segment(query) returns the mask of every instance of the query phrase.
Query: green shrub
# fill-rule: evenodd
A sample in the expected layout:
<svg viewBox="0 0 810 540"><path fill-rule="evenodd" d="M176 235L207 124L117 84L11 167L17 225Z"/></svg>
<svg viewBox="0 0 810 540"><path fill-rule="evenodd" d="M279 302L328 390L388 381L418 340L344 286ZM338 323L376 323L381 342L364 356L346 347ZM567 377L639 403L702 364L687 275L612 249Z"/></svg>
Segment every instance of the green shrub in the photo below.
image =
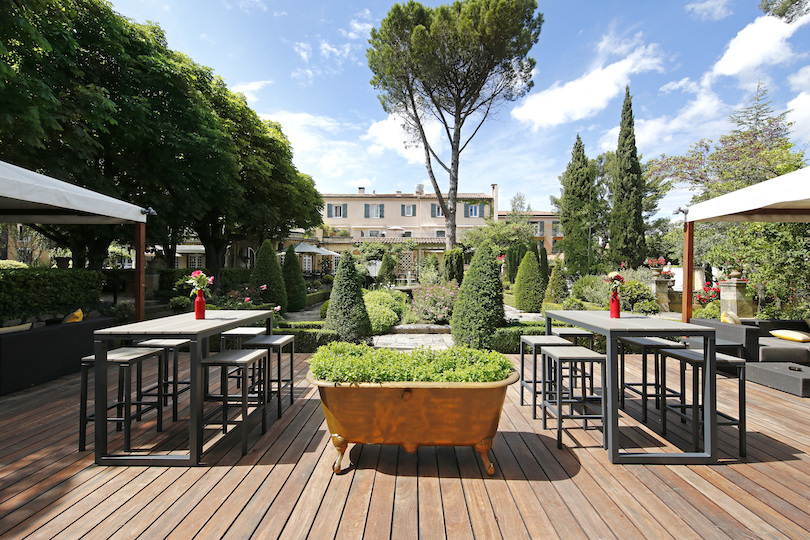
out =
<svg viewBox="0 0 810 540"><path fill-rule="evenodd" d="M295 351L302 353L314 353L319 347L330 343L339 342L341 339L338 333L333 331L320 329L295 327L293 328L280 328L274 333L282 335L294 335L294 341Z"/></svg>
<svg viewBox="0 0 810 540"><path fill-rule="evenodd" d="M565 273L561 259L557 259L554 263L552 269L551 274L544 298L544 302L561 303L568 297L568 293Z"/></svg>
<svg viewBox="0 0 810 540"><path fill-rule="evenodd" d="M320 348L310 359L310 368L317 379L349 383L372 382L376 383L413 381L432 382L492 382L506 379L513 370L511 362L498 352L476 350L465 347L454 347L442 350L418 349L407 354L386 348L376 349L368 346L345 343L334 343Z"/></svg>
<svg viewBox="0 0 810 540"><path fill-rule="evenodd" d="M364 298L367 308L371 304L379 305L387 308L391 310L396 314L398 318L401 317L404 307L403 303L390 292L395 292L405 295L399 291L393 291L389 289L377 289L379 290L370 291L364 290Z"/></svg>
<svg viewBox="0 0 810 540"><path fill-rule="evenodd" d="M550 274L547 254L547 250L543 247L539 249L539 267L540 277L544 292L545 296L545 291L548 285Z"/></svg>
<svg viewBox="0 0 810 540"><path fill-rule="evenodd" d="M391 327L399 321L399 317L394 311L383 305L374 303L366 303L366 308L371 325L371 333L375 335L385 334L389 331Z"/></svg>
<svg viewBox="0 0 810 540"><path fill-rule="evenodd" d="M361 339L371 334L371 323L363 299L362 290L359 284L354 258L349 250L345 250L341 257L329 302L324 329L337 332L343 340L352 341Z"/></svg>
<svg viewBox="0 0 810 540"><path fill-rule="evenodd" d="M596 303L602 305L607 306L610 293L610 286L607 282L605 276L591 275L583 275L573 285L571 289L571 296L586 302Z"/></svg>
<svg viewBox="0 0 810 540"><path fill-rule="evenodd" d="M112 306L111 310L116 324L126 324L135 321L135 307L134 303L128 302L121 302Z"/></svg>
<svg viewBox="0 0 810 540"><path fill-rule="evenodd" d="M0 317L8 319L52 313L68 313L78 308L87 309L96 309L100 302L104 278L100 272L78 269L34 268L0 270Z"/></svg>
<svg viewBox="0 0 810 540"><path fill-rule="evenodd" d="M489 245L485 245L477 249L459 292L458 298L453 310L451 322L453 340L460 345L467 345L477 348L486 347L487 338L498 327L503 326L504 319L503 295L499 272L499 265Z"/></svg>
<svg viewBox="0 0 810 540"><path fill-rule="evenodd" d="M320 308L320 317L321 319L325 319L327 315L329 304L329 300L325 300L327 301L324 301Z"/></svg>
<svg viewBox="0 0 810 540"><path fill-rule="evenodd" d="M191 273L196 269L186 268L175 268L171 269L162 269L158 270L159 278L159 290L164 291L175 291L178 282L187 280ZM185 294L188 295L191 286L185 287ZM209 275L208 269L202 269L203 273Z"/></svg>
<svg viewBox="0 0 810 540"><path fill-rule="evenodd" d="M186 296L178 296L170 299L169 303L169 307L175 312L179 313L189 311L191 304L191 299Z"/></svg>
<svg viewBox="0 0 810 540"><path fill-rule="evenodd" d="M270 240L265 240L260 248L256 258L256 262L251 275L250 285L260 290L263 303L270 303L281 306L281 311L285 312L287 308L287 293L275 250Z"/></svg>
<svg viewBox="0 0 810 540"><path fill-rule="evenodd" d="M428 323L445 324L450 321L458 296L459 288L454 280L444 284L429 286L423 286L413 290L413 300L411 306L413 311L418 318Z"/></svg>
<svg viewBox="0 0 810 540"><path fill-rule="evenodd" d="M457 284L461 284L463 281L464 269L464 258L463 251L459 248L454 248L445 253L443 261L443 281L448 282L455 280Z"/></svg>
<svg viewBox="0 0 810 540"><path fill-rule="evenodd" d="M334 280L334 276L330 274L324 274L322 277L322 282L326 285L330 285L332 284Z"/></svg>
<svg viewBox="0 0 810 540"><path fill-rule="evenodd" d="M582 311L589 310L585 303L581 300L573 297L568 297L563 303L563 310L573 310Z"/></svg>
<svg viewBox="0 0 810 540"><path fill-rule="evenodd" d="M282 274L286 292L288 305L287 308L290 311L300 311L306 307L307 297L307 286L304 279L299 260L295 253L293 245L291 243L286 252Z"/></svg>
<svg viewBox="0 0 810 540"><path fill-rule="evenodd" d="M305 329L323 329L324 321L281 321L275 327L282 328Z"/></svg>
<svg viewBox="0 0 810 540"><path fill-rule="evenodd" d="M535 253L530 250L525 254L523 259L520 264L516 277L514 293L516 308L527 312L538 313L542 310L542 304L544 297L544 290L540 279L539 266Z"/></svg>
<svg viewBox="0 0 810 540"><path fill-rule="evenodd" d="M412 310L410 306L406 306L401 319L400 324L418 324L423 322L416 313Z"/></svg>
<svg viewBox="0 0 810 540"><path fill-rule="evenodd" d="M692 316L694 318L715 319L719 319L721 316L721 301L712 301L704 307L700 309L694 310Z"/></svg>
<svg viewBox="0 0 810 540"><path fill-rule="evenodd" d="M652 314L656 314L660 312L660 306L656 300L644 299L634 304L633 309L633 313L639 313L648 315Z"/></svg>
<svg viewBox="0 0 810 540"><path fill-rule="evenodd" d="M515 354L520 352L520 339L522 335L545 335L545 323L515 323L506 327L497 328L490 337L488 341L488 348L495 351L506 354Z"/></svg>
<svg viewBox="0 0 810 540"><path fill-rule="evenodd" d="M634 306L638 303L647 300L653 301L657 304L655 296L648 285L640 281L627 281L619 287L619 296L621 300L621 309L627 311L634 311Z"/></svg>
<svg viewBox="0 0 810 540"><path fill-rule="evenodd" d="M396 266L396 262L390 253L386 252L383 256L378 274L376 280L376 284L379 286L392 285L395 281L395 276L394 271Z"/></svg>
<svg viewBox="0 0 810 540"><path fill-rule="evenodd" d="M233 289L237 289L250 283L252 271L250 268L222 268L220 274L220 279L219 284L220 290L228 291Z"/></svg>
<svg viewBox="0 0 810 540"><path fill-rule="evenodd" d="M0 260L0 270L15 269L28 268L27 264L18 261L10 260Z"/></svg>

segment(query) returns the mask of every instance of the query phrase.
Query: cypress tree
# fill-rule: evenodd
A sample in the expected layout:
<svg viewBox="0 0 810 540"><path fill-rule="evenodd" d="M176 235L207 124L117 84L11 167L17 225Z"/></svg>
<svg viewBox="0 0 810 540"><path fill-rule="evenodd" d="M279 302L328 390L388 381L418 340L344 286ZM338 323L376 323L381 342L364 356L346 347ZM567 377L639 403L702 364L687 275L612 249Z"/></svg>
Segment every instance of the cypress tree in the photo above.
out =
<svg viewBox="0 0 810 540"><path fill-rule="evenodd" d="M463 280L464 270L464 261L463 252L460 248L455 248L446 252L443 262L444 262L443 275L445 282L455 280L457 284L461 284Z"/></svg>
<svg viewBox="0 0 810 540"><path fill-rule="evenodd" d="M396 265L396 263L390 253L386 252L383 256L376 281L378 285L392 285L395 281L395 276L394 272Z"/></svg>
<svg viewBox="0 0 810 540"><path fill-rule="evenodd" d="M578 134L572 152L572 158L560 179L562 184L562 195L560 199L560 221L565 234L561 244L568 271L576 275L585 275L590 273L595 250L594 233L596 225L594 206L596 197L595 170L586 156L581 138Z"/></svg>
<svg viewBox="0 0 810 540"><path fill-rule="evenodd" d="M287 294L288 304L287 311L300 311L306 307L307 288L300 265L299 259L295 253L293 245L290 245L286 251L284 264L282 270L282 274Z"/></svg>
<svg viewBox="0 0 810 540"><path fill-rule="evenodd" d="M342 254L333 285L323 329L336 331L343 341L357 341L371 334L371 323L366 308L358 278L354 259L350 251L346 250Z"/></svg>
<svg viewBox="0 0 810 540"><path fill-rule="evenodd" d="M634 132L634 123L629 86L627 86L622 114L616 158L616 176L613 188L613 206L610 216L610 257L616 266L627 260L631 266L638 266L643 262L646 255L646 245L644 235L643 209L644 183L640 164L638 158Z"/></svg>
<svg viewBox="0 0 810 540"><path fill-rule="evenodd" d="M565 273L560 259L554 260L554 262L546 291L545 290L544 302L555 303L563 303L568 296L568 292Z"/></svg>
<svg viewBox="0 0 810 540"><path fill-rule="evenodd" d="M271 303L281 306L281 313L286 312L287 308L287 296L286 289L281 270L273 244L271 240L265 240L261 246L257 255L255 266L251 274L251 286L261 289L264 285L266 288L260 292L264 303Z"/></svg>
<svg viewBox="0 0 810 540"><path fill-rule="evenodd" d="M549 280L549 268L547 252L546 247L541 247L539 254L539 269L540 277L544 296Z"/></svg>
<svg viewBox="0 0 810 540"><path fill-rule="evenodd" d="M484 348L495 329L503 324L504 317L503 292L499 274L499 265L489 245L485 244L477 250L466 273L455 304L451 321L452 335L454 342L459 345L468 345L475 348Z"/></svg>
<svg viewBox="0 0 810 540"><path fill-rule="evenodd" d="M521 310L534 313L541 313L545 289L540 278L540 270L537 258L533 252L529 249L520 265L515 282L515 297L516 307Z"/></svg>

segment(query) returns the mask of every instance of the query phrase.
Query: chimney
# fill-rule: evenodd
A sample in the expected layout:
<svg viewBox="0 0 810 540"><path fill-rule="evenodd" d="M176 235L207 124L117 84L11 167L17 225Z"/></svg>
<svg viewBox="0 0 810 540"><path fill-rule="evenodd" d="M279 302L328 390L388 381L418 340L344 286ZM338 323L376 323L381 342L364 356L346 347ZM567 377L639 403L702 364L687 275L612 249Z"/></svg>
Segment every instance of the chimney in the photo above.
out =
<svg viewBox="0 0 810 540"><path fill-rule="evenodd" d="M403 196L402 195L401 191L397 190L396 192L396 196L399 197Z"/></svg>
<svg viewBox="0 0 810 540"><path fill-rule="evenodd" d="M418 195L420 195L424 193L424 184L417 184L415 189L415 193Z"/></svg>
<svg viewBox="0 0 810 540"><path fill-rule="evenodd" d="M359 187L358 189L358 193L361 194L365 194L365 188L363 187Z"/></svg>
<svg viewBox="0 0 810 540"><path fill-rule="evenodd" d="M497 221L498 217L498 184L491 184L492 194L492 201L491 218Z"/></svg>

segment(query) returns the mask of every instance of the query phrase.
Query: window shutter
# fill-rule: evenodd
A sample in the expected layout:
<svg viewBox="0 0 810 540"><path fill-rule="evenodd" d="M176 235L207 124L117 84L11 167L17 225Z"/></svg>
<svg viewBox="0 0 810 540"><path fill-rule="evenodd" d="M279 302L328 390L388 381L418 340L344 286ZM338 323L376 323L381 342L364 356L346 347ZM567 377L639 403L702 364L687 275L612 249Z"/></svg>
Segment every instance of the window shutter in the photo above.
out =
<svg viewBox="0 0 810 540"><path fill-rule="evenodd" d="M431 203L431 217L434 218L436 217L436 204Z"/></svg>
<svg viewBox="0 0 810 540"><path fill-rule="evenodd" d="M401 206L401 216L405 216L405 206L403 203Z"/></svg>
<svg viewBox="0 0 810 540"><path fill-rule="evenodd" d="M347 203L344 203L342 206L342 216L343 218L347 218L348 217L347 212Z"/></svg>
<svg viewBox="0 0 810 540"><path fill-rule="evenodd" d="M464 216L465 218L469 218L469 205L468 203L464 203Z"/></svg>
<svg viewBox="0 0 810 540"><path fill-rule="evenodd" d="M332 216L332 204L327 204L327 218L331 218Z"/></svg>
<svg viewBox="0 0 810 540"><path fill-rule="evenodd" d="M484 218L484 211L485 205L484 203L480 203L479 206L479 213L478 217L483 218Z"/></svg>
<svg viewBox="0 0 810 540"><path fill-rule="evenodd" d="M416 205L412 205L412 216L416 217Z"/></svg>
<svg viewBox="0 0 810 540"><path fill-rule="evenodd" d="M369 204L365 204L364 207L364 216L365 218L369 218L370 215Z"/></svg>
<svg viewBox="0 0 810 540"><path fill-rule="evenodd" d="M379 206L379 216L380 218L384 218L384 206L385 205L381 204Z"/></svg>

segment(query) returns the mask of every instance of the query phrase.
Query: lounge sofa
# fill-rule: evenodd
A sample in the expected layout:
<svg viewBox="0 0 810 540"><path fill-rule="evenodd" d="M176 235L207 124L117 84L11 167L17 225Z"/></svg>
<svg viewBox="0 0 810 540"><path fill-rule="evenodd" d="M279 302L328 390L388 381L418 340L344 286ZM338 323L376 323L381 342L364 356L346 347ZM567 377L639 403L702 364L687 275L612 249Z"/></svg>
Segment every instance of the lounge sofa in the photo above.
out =
<svg viewBox="0 0 810 540"><path fill-rule="evenodd" d="M795 330L810 333L807 322L803 320L752 320L745 323L758 328L759 360L765 362L789 362L801 364L810 364L810 342L796 342L774 337L769 333L773 330Z"/></svg>
<svg viewBox="0 0 810 540"><path fill-rule="evenodd" d="M78 322L50 325L40 328L0 334L0 396L54 379L67 374L79 371L82 357L94 353L94 330L114 326L114 318L94 318Z"/></svg>
<svg viewBox="0 0 810 540"><path fill-rule="evenodd" d="M723 322L718 319L709 319L691 318L690 323L702 326L706 326L715 328L715 336L718 341L717 347L717 351L735 356L740 356L738 348L730 346L722 346L723 342L741 343L743 347L743 352L742 357L749 362L755 362L759 360L759 330L757 327L745 325L728 323ZM687 338L687 343L690 348L702 348L702 340L699 338Z"/></svg>

